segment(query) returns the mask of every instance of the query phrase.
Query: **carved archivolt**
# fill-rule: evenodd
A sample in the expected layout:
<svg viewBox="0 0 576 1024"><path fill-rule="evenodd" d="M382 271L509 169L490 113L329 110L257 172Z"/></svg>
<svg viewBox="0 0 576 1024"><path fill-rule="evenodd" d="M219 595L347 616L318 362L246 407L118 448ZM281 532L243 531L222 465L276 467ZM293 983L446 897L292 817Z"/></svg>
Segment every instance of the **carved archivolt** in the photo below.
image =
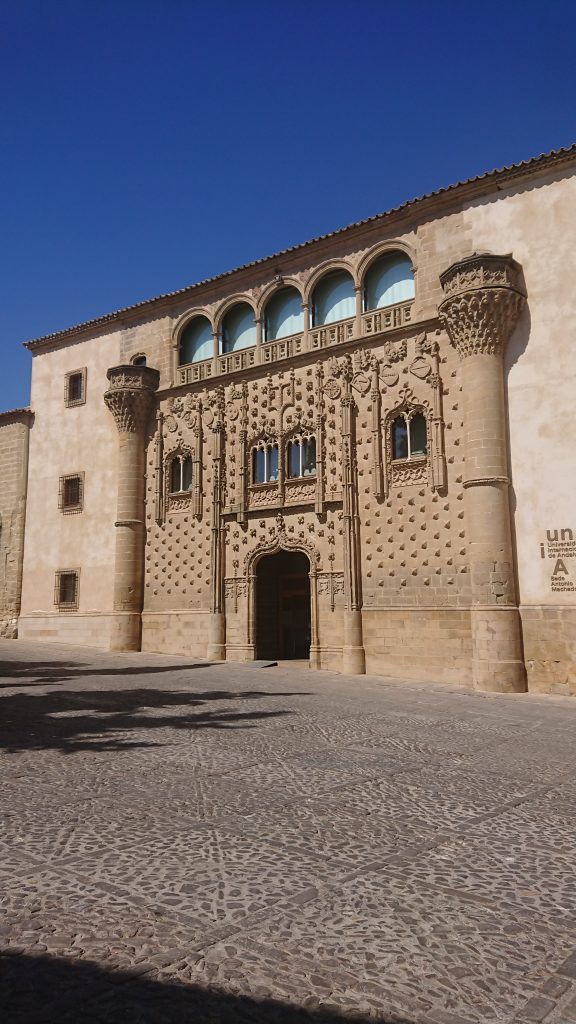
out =
<svg viewBox="0 0 576 1024"><path fill-rule="evenodd" d="M275 525L271 530L270 534L252 549L245 558L243 576L253 575L258 562L262 557L282 551L300 551L308 556L312 571L318 570L321 565L320 552L303 536L291 536L286 533L284 518L280 512L276 517Z"/></svg>

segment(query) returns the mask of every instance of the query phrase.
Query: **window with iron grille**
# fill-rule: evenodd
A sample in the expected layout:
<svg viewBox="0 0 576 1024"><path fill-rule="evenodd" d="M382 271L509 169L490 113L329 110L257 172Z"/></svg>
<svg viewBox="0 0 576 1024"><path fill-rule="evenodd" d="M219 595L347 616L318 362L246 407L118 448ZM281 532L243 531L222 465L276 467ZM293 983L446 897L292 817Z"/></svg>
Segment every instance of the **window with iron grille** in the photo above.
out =
<svg viewBox="0 0 576 1024"><path fill-rule="evenodd" d="M65 379L65 405L68 407L84 404L86 400L86 367L66 374Z"/></svg>
<svg viewBox="0 0 576 1024"><path fill-rule="evenodd" d="M60 609L67 610L75 610L78 608L79 588L79 570L61 570L56 573L55 584L55 595L54 599L55 603Z"/></svg>
<svg viewBox="0 0 576 1024"><path fill-rule="evenodd" d="M84 473L79 474L69 475L60 478L59 485L59 507L62 512L66 513L79 512L83 510L84 490Z"/></svg>

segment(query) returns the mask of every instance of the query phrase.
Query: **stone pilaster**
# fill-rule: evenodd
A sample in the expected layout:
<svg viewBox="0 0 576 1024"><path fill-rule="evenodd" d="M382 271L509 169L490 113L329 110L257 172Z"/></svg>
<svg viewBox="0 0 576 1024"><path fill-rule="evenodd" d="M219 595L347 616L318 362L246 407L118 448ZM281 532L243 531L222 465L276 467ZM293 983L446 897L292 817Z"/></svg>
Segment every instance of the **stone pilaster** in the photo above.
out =
<svg viewBox="0 0 576 1024"><path fill-rule="evenodd" d="M109 387L103 398L114 417L118 431L118 481L114 583L114 617L111 640L111 649L121 651L141 650L141 615L143 602L145 529L145 452L147 427L154 403L154 394L159 384L158 370L142 366L127 365L110 368L107 372Z"/></svg>
<svg viewBox="0 0 576 1024"><path fill-rule="evenodd" d="M213 661L226 660L226 625L224 599L224 524L222 518L223 492L224 426L225 405L223 388L220 393L212 428L212 491L211 514L211 603L207 659Z"/></svg>
<svg viewBox="0 0 576 1024"><path fill-rule="evenodd" d="M358 480L356 456L355 417L355 405L351 390L352 364L346 363L342 372L344 391L341 400L342 426L342 471L343 505L344 572L346 596L346 608L344 614L343 660L343 674L365 674L365 652L363 640L361 569L360 548L360 536L358 506Z"/></svg>
<svg viewBox="0 0 576 1024"><path fill-rule="evenodd" d="M472 591L471 621L473 649L473 682L477 689L517 693L526 689L520 620L517 603L509 505L509 480L503 360L504 349L515 327L525 299L520 279L520 267L510 257L476 254L449 267L440 277L445 297L439 308L439 315L461 359L465 456L465 504Z"/></svg>

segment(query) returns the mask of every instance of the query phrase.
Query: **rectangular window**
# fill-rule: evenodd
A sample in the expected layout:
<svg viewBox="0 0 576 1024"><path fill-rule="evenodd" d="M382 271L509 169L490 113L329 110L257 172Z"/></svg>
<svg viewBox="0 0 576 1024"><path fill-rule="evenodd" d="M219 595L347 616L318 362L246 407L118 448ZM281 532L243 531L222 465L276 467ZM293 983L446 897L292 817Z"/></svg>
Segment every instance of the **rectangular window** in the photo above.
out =
<svg viewBox="0 0 576 1024"><path fill-rule="evenodd" d="M78 608L79 586L79 570L64 570L56 572L55 587L55 603L60 609L67 610L75 610Z"/></svg>
<svg viewBox="0 0 576 1024"><path fill-rule="evenodd" d="M84 404L86 400L86 368L67 373L65 377L65 405L68 407Z"/></svg>
<svg viewBox="0 0 576 1024"><path fill-rule="evenodd" d="M84 487L84 474L76 474L60 478L59 493L59 508L64 512L77 512L82 511L83 507Z"/></svg>

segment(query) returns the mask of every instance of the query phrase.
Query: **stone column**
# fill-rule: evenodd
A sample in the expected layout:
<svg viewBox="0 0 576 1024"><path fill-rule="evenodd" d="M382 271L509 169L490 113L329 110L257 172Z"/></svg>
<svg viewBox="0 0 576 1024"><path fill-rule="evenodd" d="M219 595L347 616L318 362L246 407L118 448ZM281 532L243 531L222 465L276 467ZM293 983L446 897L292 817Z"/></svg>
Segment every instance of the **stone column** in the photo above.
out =
<svg viewBox="0 0 576 1024"><path fill-rule="evenodd" d="M308 351L309 347L310 316L310 306L308 302L302 302L303 320L302 345L302 351Z"/></svg>
<svg viewBox="0 0 576 1024"><path fill-rule="evenodd" d="M520 692L526 689L520 618L517 604L509 504L509 480L503 361L504 348L515 327L525 300L519 265L509 257L475 254L451 266L440 277L445 297L439 308L439 316L461 358L465 459L465 508L472 591L471 623L473 650L473 682L476 689L506 692Z"/></svg>
<svg viewBox="0 0 576 1024"><path fill-rule="evenodd" d="M355 318L354 335L358 340L362 335L363 292L363 288L361 284L355 284Z"/></svg>
<svg viewBox="0 0 576 1024"><path fill-rule="evenodd" d="M146 430L154 402L154 394L159 384L159 371L148 367L127 365L110 368L107 373L110 386L103 398L114 417L119 434L116 539L114 578L114 616L111 634L111 649L119 651L141 650L141 615L143 604L145 529L145 464Z"/></svg>
<svg viewBox="0 0 576 1024"><path fill-rule="evenodd" d="M263 324L262 317L259 316L255 317L256 337L255 345L256 349L255 354L255 363L259 364L264 361L262 349L263 341Z"/></svg>

